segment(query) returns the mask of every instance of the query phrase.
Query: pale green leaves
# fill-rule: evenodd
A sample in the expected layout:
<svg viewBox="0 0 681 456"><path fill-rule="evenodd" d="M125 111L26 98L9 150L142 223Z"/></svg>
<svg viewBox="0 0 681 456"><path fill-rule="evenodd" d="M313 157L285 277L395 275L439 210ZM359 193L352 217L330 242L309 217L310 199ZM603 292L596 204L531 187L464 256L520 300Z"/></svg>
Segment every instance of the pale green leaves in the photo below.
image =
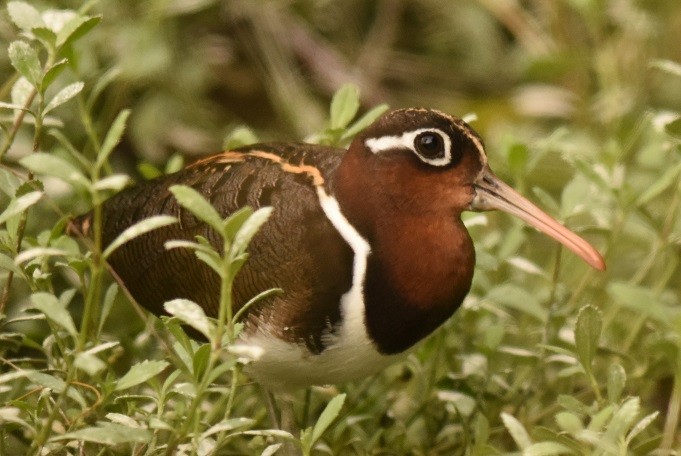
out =
<svg viewBox="0 0 681 456"><path fill-rule="evenodd" d="M83 173L74 165L63 158L50 154L42 152L37 152L25 157L20 160L21 165L36 174L54 177L56 177L68 183L88 187L90 182Z"/></svg>
<svg viewBox="0 0 681 456"><path fill-rule="evenodd" d="M329 401L329 402L313 427L305 429L301 433L300 442L302 449L303 455L307 456L310 455L315 443L319 440L325 431L338 416L346 398L346 394L339 394Z"/></svg>
<svg viewBox="0 0 681 456"><path fill-rule="evenodd" d="M29 32L34 28L46 26L39 11L29 4L21 1L12 1L7 3L7 9L12 22L24 31Z"/></svg>
<svg viewBox="0 0 681 456"><path fill-rule="evenodd" d="M182 185L170 186L170 190L180 204L198 218L210 226L219 233L224 232L224 222L222 218L211 204L197 191L190 187Z"/></svg>
<svg viewBox="0 0 681 456"><path fill-rule="evenodd" d="M22 41L14 41L9 45L8 53L13 67L35 87L39 86L42 79L42 67L36 50L26 42Z"/></svg>
<svg viewBox="0 0 681 456"><path fill-rule="evenodd" d="M198 304L186 299L175 299L165 303L164 307L167 312L180 320L185 324L188 325L198 331L210 340L214 333L214 325L206 315L203 309Z"/></svg>
<svg viewBox="0 0 681 456"><path fill-rule="evenodd" d="M88 427L53 437L50 441L58 441L67 440L91 442L110 446L119 445L125 443L144 443L151 440L152 436L150 431L145 429L127 426L117 423L102 423L95 427Z"/></svg>
<svg viewBox="0 0 681 456"><path fill-rule="evenodd" d="M71 99L81 92L84 86L83 82L75 82L65 87L58 92L50 101L45 107L42 113L44 116L54 109L70 100Z"/></svg>
<svg viewBox="0 0 681 456"><path fill-rule="evenodd" d="M242 125L235 128L224 138L222 146L223 150L232 150L244 146L253 144L258 142L258 137L249 127Z"/></svg>
<svg viewBox="0 0 681 456"><path fill-rule="evenodd" d="M96 158L93 163L79 155L62 135L57 132L53 135L64 144L66 150L70 151L73 159L69 160L63 157L43 152L36 152L21 159L19 164L36 174L46 176L55 177L75 187L86 190L93 196L101 191L121 189L128 181L128 177L121 175L109 176L103 179L98 178L111 153L120 141L125 129L125 125L130 113L128 110L124 110L116 118L107 133ZM83 87L82 83L75 83L62 89L47 106L46 110L55 108L79 93ZM84 168L88 168L89 176L85 173Z"/></svg>
<svg viewBox="0 0 681 456"><path fill-rule="evenodd" d="M598 346L602 325L602 319L600 311L596 308L589 305L582 308L578 314L575 329L575 338L576 352L580 362L587 373L591 373L591 366Z"/></svg>
<svg viewBox="0 0 681 456"><path fill-rule="evenodd" d="M561 411L554 416L556 423L562 432L559 442L552 440L547 440L535 443L521 422L510 414L502 413L501 418L506 428L523 455L591 454L604 456L610 454L627 454L633 439L639 435L658 417L658 411L639 419L641 408L639 398L634 397L626 400L620 405L611 404L599 409L575 411ZM584 424L582 417L585 413L589 415L588 424ZM570 443L569 447L563 444Z"/></svg>
<svg viewBox="0 0 681 456"><path fill-rule="evenodd" d="M118 114L107 133L96 160L95 165L96 170L100 170L114 149L119 143L124 132L127 120L130 114L130 110L123 110Z"/></svg>
<svg viewBox="0 0 681 456"><path fill-rule="evenodd" d="M318 137L314 137L312 140L324 144L338 146L343 145L358 133L370 125L389 108L384 103L373 108L353 123L351 125L352 120L356 117L360 107L359 91L357 87L351 84L345 84L335 93L330 106L330 116L329 127L322 132Z"/></svg>
<svg viewBox="0 0 681 456"><path fill-rule="evenodd" d="M41 199L43 192L39 191L34 191L12 199L4 211L0 213L0 226L12 217L20 214L30 207L35 204Z"/></svg>
<svg viewBox="0 0 681 456"><path fill-rule="evenodd" d="M355 86L351 84L345 84L335 94L331 102L330 109L330 127L332 130L345 128L355 116L360 107L359 96L359 89Z"/></svg>
<svg viewBox="0 0 681 456"><path fill-rule="evenodd" d="M29 36L37 38L53 52L68 46L83 36L101 21L101 16L85 16L71 10L48 10L42 13L26 2L13 1L6 4L12 22Z"/></svg>
<svg viewBox="0 0 681 456"><path fill-rule="evenodd" d="M223 278L234 276L239 269L245 259L245 249L257 231L267 220L271 214L273 208L265 207L254 211L250 208L242 208L224 219L220 215L210 203L199 193L190 187L182 185L174 185L170 190L183 208L189 211L196 217L207 224L223 238L226 260L232 267L227 266L220 256L205 239L199 238L198 243L186 241L171 241L166 244L167 248L185 247L194 249L198 258L205 262Z"/></svg>
<svg viewBox="0 0 681 456"><path fill-rule="evenodd" d="M77 336L77 331L72 318L66 307L65 303L61 302L57 297L51 294L43 292L33 293L31 297L32 307L40 311L51 321L68 332L72 336Z"/></svg>
<svg viewBox="0 0 681 456"><path fill-rule="evenodd" d="M119 247L129 241L144 234L157 229L177 222L176 217L165 215L157 215L145 219L127 228L114 239L102 253L103 258L107 258Z"/></svg>
<svg viewBox="0 0 681 456"><path fill-rule="evenodd" d="M127 389L145 382L158 375L169 366L169 363L165 361L154 361L146 360L142 362L134 365L116 382L115 389L119 391Z"/></svg>

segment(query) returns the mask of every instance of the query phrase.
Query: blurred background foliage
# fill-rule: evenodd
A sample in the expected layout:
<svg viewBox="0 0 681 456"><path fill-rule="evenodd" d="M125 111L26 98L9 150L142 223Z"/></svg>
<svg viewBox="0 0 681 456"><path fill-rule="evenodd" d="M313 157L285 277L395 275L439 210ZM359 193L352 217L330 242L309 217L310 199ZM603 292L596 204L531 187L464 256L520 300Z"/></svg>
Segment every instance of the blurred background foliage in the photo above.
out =
<svg viewBox="0 0 681 456"><path fill-rule="evenodd" d="M652 425L638 434L633 454L646 454L654 448L681 448L678 426L681 403L681 167L681 129L677 120L681 111L681 5L678 0L424 0L290 0L122 0L113 2L32 1L36 9L67 8L104 16L100 26L77 45L57 87L81 79L89 93L100 81L110 81L90 111L94 131L105 132L122 109L131 109L126 135L111 159L113 168L136 175L140 161L162 169L174 155L190 160L219 150L235 128L247 125L263 140L303 140L326 128L329 99L344 82L359 86L364 110L385 102L394 107L427 106L468 118L485 139L492 169L594 243L607 256L608 272L592 272L569 253L561 254L555 244L503 215L468 215L466 221L476 242L478 265L473 289L463 310L406 363L370 380L347 386L346 419L333 430L326 443L329 453L348 448L360 454L489 454L524 446L522 435L508 416L516 416L535 440L562 442L579 455L585 440L558 415L561 409L585 420L603 409L622 365L627 377L623 397L640 398L640 416L659 412ZM578 310L591 303L602 311L599 351L591 373L575 350L574 335ZM58 114L72 143L92 149L82 123L83 103L60 106ZM12 167L31 151L32 130L21 129L3 165ZM89 205L63 189L49 195L65 214L82 213ZM6 100L16 77L6 52L0 53L0 99ZM7 44L20 36L4 10L0 16L0 40ZM256 398L244 396L236 407L247 416L265 416ZM110 332L132 335L128 316L111 314ZM57 217L48 211L29 223L49 228ZM17 312L25 298L20 283L7 313ZM52 137L44 138L44 150L60 148ZM585 372L604 390L594 390ZM583 410L566 396L591 406ZM328 397L322 391L312 405ZM618 393L610 401L623 406Z"/></svg>

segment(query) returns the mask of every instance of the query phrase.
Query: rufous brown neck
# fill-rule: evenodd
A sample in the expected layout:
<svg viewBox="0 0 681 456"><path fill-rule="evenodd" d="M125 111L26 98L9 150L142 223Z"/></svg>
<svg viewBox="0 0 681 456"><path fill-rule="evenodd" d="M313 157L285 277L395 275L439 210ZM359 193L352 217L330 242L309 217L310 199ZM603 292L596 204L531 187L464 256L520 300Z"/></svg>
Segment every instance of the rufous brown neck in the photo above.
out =
<svg viewBox="0 0 681 456"><path fill-rule="evenodd" d="M366 324L368 332L382 353L391 354L404 351L433 331L454 313L469 290L474 270L475 254L472 241L460 218L462 210L471 198L470 192L461 193L462 183L451 181L445 174L441 180L434 180L431 170L408 153L396 152L390 156L367 156L358 139L347 153L336 174L334 192L343 214L370 246L364 289Z"/></svg>

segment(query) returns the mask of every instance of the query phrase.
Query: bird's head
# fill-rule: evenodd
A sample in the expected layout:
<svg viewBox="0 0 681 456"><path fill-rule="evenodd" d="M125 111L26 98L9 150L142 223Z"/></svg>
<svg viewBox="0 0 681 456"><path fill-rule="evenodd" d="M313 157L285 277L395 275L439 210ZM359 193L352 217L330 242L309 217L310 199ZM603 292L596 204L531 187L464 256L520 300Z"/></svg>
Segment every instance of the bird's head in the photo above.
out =
<svg viewBox="0 0 681 456"><path fill-rule="evenodd" d="M357 224L370 232L372 222L381 221L380 213L400 213L415 216L441 214L458 218L463 211L470 210L474 211L501 210L516 216L537 229L555 239L577 254L598 271L606 269L603 258L589 243L559 223L494 175L488 164L483 143L479 135L463 120L435 110L410 108L391 111L385 114L354 139L340 169L337 188L348 197L350 211L356 214Z"/></svg>

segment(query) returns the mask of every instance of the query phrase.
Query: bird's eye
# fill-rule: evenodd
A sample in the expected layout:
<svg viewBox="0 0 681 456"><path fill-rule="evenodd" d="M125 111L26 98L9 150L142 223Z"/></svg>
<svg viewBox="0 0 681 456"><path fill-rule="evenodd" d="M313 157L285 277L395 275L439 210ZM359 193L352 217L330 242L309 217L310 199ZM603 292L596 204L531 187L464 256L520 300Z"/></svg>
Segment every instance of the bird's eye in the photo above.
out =
<svg viewBox="0 0 681 456"><path fill-rule="evenodd" d="M445 150L443 138L440 134L433 132L427 131L422 133L421 133L415 138L414 143L417 152L425 158L430 159L441 158L445 156Z"/></svg>

